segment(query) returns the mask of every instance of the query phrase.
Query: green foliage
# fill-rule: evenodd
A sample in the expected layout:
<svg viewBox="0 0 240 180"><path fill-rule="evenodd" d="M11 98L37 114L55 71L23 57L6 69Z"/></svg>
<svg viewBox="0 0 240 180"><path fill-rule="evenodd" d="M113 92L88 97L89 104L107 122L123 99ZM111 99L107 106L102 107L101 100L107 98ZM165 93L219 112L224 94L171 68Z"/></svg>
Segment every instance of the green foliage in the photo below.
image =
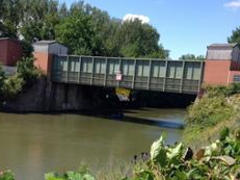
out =
<svg viewBox="0 0 240 180"><path fill-rule="evenodd" d="M56 173L49 173L45 175L45 180L95 180L95 178L90 174L89 173L86 169L85 171L73 172L75 171L69 171L65 173L62 175L60 175Z"/></svg>
<svg viewBox="0 0 240 180"><path fill-rule="evenodd" d="M234 83L236 84L232 84L228 86L219 86L213 87L215 86L209 86L205 88L206 93L207 91L207 96L211 98L212 97L220 96L227 97L228 97L235 94L240 93L240 84L238 83Z"/></svg>
<svg viewBox="0 0 240 180"><path fill-rule="evenodd" d="M21 92L25 86L31 86L40 75L40 74L33 64L34 60L32 57L24 57L24 58L17 62L17 74L13 76L9 77L6 77L4 71L3 72L1 65L0 68L0 100L7 100L15 98Z"/></svg>
<svg viewBox="0 0 240 180"><path fill-rule="evenodd" d="M80 54L78 55L84 54L89 55L93 54L94 45L94 41L95 32L93 31L93 27L91 23L91 19L89 16L85 16L84 14L80 12L75 12L72 16L64 18L63 20L56 28L57 40L62 43L68 46L73 54Z"/></svg>
<svg viewBox="0 0 240 180"><path fill-rule="evenodd" d="M155 28L148 24L143 24L140 20L128 21L123 22L118 19L111 18L108 13L81 1L76 2L71 4L70 9L67 8L66 4L61 4L56 0L10 0L1 0L0 11L0 36L18 38L20 34L24 39L24 52L24 56L28 56L32 49L28 45L38 40L56 40L70 47L71 53L85 55L112 56L150 57L166 59L169 55L169 51L165 50L161 44L159 44L160 36Z"/></svg>
<svg viewBox="0 0 240 180"><path fill-rule="evenodd" d="M202 55L196 56L193 54L184 54L186 55L182 55L179 59L180 60L205 60L206 58L206 57Z"/></svg>
<svg viewBox="0 0 240 180"><path fill-rule="evenodd" d="M24 85L24 80L20 77L17 75L10 77L6 79L5 79L2 89L4 98L7 99L12 99L16 97L16 95L17 95L21 92Z"/></svg>
<svg viewBox="0 0 240 180"><path fill-rule="evenodd" d="M188 112L188 116L186 122L188 126L197 126L201 128L203 128L206 126L213 126L217 124L219 122L223 120L230 119L236 113L234 110L233 105L229 102L227 98L235 94L240 93L240 85L238 84L233 84L229 86L206 87L205 91L205 95L195 103L189 107Z"/></svg>
<svg viewBox="0 0 240 180"><path fill-rule="evenodd" d="M30 85L35 82L35 80L39 77L39 73L37 69L34 65L34 58L32 57L26 57L22 58L19 62L18 60L17 66L17 69L18 77L22 78L26 83L26 85Z"/></svg>
<svg viewBox="0 0 240 180"><path fill-rule="evenodd" d="M22 49L22 56L25 57L31 57L32 55L33 49L32 44L27 41L23 40L24 41L20 41Z"/></svg>
<svg viewBox="0 0 240 180"><path fill-rule="evenodd" d="M216 130L224 125L230 125L230 121L237 121L234 119L238 119L239 113L239 102L238 94L240 94L240 84L232 84L229 86L220 86L212 87L214 86L209 86L204 89L205 92L202 98L196 100L188 109L188 112L186 118L186 127L184 131L184 141L188 143L193 143L199 140L203 139L203 136L207 136L204 138L210 138L215 135Z"/></svg>
<svg viewBox="0 0 240 180"><path fill-rule="evenodd" d="M236 28L236 29L232 31L232 35L228 38L228 42L231 43L240 43L240 27Z"/></svg>
<svg viewBox="0 0 240 180"><path fill-rule="evenodd" d="M0 171L0 180L15 180L14 175L11 171L7 170L9 171Z"/></svg>
<svg viewBox="0 0 240 180"><path fill-rule="evenodd" d="M136 20L132 21L127 21L123 23L120 27L118 34L119 41L121 45L120 53L124 56L135 57L149 57L154 55L157 58L166 58L166 53L162 47L158 44L160 36L154 28L148 24L144 24L139 20Z"/></svg>
<svg viewBox="0 0 240 180"><path fill-rule="evenodd" d="M134 177L128 179L137 180L141 179L146 180L158 179L161 180L176 180L180 179L183 180L187 180L191 179L196 180L210 179L215 180L238 179L240 175L240 143L239 139L235 135L228 133L220 133L225 134L223 138L214 142L210 145L203 148L201 150L197 151L194 157L190 157L188 161L185 159L187 148L180 143L180 144L173 146L165 146L163 138L161 138L153 144L150 153L152 158L147 162L143 164L137 165L134 171ZM168 153L161 153L166 152Z"/></svg>

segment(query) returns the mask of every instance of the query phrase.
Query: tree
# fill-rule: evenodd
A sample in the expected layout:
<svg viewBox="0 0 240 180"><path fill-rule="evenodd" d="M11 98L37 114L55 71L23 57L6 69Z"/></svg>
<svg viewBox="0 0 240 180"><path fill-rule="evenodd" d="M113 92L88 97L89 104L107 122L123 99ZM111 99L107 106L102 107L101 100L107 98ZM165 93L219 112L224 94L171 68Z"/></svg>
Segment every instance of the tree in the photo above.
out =
<svg viewBox="0 0 240 180"><path fill-rule="evenodd" d="M68 17L64 18L60 24L56 26L56 31L57 39L59 42L64 44L70 48L71 53L77 54L80 55L94 55L94 54L93 50L95 45L94 43L95 33L93 29L92 20L90 16L86 16L84 13L75 11L75 13Z"/></svg>
<svg viewBox="0 0 240 180"><path fill-rule="evenodd" d="M155 28L148 24L143 24L140 20L128 21L123 22L118 19L111 18L108 13L90 5L81 0L71 4L70 8L68 9L65 3L59 4L59 0L0 0L0 36L5 37L18 38L20 37L24 39L24 45L27 45L26 51L25 55L32 51L29 45L38 40L53 40L55 39L69 47L71 53L80 54L106 56L125 56L142 57L167 58L169 54L169 51L165 50L159 42L160 36Z"/></svg>
<svg viewBox="0 0 240 180"><path fill-rule="evenodd" d="M182 55L179 59L180 60L205 60L206 59L204 55L195 56L194 54L184 54L186 55Z"/></svg>
<svg viewBox="0 0 240 180"><path fill-rule="evenodd" d="M228 42L231 43L240 43L240 27L236 28L236 29L232 31L232 35L229 37L228 38Z"/></svg>
<svg viewBox="0 0 240 180"><path fill-rule="evenodd" d="M157 58L166 58L166 53L162 47L159 43L160 36L155 28L148 24L144 24L139 20L137 19L133 21L127 21L123 23L120 27L118 35L121 46L121 50L120 51L123 56L144 57L149 57L154 56Z"/></svg>

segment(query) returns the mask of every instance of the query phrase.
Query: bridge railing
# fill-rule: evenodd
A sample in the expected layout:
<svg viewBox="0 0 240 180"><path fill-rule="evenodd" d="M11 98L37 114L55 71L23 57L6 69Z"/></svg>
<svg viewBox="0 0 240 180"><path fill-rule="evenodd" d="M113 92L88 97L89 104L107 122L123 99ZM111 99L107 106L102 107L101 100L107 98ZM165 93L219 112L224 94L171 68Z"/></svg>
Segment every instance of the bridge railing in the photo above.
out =
<svg viewBox="0 0 240 180"><path fill-rule="evenodd" d="M148 59L119 58L109 57L78 56L64 56L55 56L53 60L52 73L51 77L54 82L78 84L99 86L112 87L121 87L133 89L146 90L180 93L195 94L199 91L201 86L203 73L204 63L203 61L186 61L170 60Z"/></svg>

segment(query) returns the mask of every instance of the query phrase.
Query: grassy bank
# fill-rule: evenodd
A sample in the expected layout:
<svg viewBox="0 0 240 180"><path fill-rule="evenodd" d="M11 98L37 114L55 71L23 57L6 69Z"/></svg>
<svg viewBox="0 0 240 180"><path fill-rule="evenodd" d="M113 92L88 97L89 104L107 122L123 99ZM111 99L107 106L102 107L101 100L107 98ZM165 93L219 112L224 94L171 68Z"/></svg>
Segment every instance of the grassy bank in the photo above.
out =
<svg viewBox="0 0 240 180"><path fill-rule="evenodd" d="M218 133L225 127L229 127L230 129L234 129L240 126L240 84L233 84L227 87L223 86L211 87L205 87L205 94L200 98L195 101L188 109L186 120L186 127L184 131L183 140L186 144L193 146L194 148L198 148L204 145L217 138Z"/></svg>

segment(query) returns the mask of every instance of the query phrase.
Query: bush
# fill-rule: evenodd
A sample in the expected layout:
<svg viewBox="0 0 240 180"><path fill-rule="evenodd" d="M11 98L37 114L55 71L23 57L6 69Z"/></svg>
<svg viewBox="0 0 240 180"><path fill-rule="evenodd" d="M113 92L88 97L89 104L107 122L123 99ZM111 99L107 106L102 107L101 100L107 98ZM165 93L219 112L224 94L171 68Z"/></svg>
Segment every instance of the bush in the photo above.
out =
<svg viewBox="0 0 240 180"><path fill-rule="evenodd" d="M195 180L208 179L215 180L238 179L240 178L240 148L239 129L234 136L234 134L230 134L228 129L224 129L224 130L220 135L220 139L214 142L210 145L203 148L196 152L194 157L194 152L189 148L185 147L182 143L174 146L164 146L164 140L162 137L157 141L153 143L150 153L151 157L149 161L145 163L138 165L135 169L133 178L124 178L131 180L152 180L156 179L163 180L177 180L179 179L184 180L188 180L190 179Z"/></svg>
<svg viewBox="0 0 240 180"><path fill-rule="evenodd" d="M205 89L205 90L207 93L208 97L212 97L221 96L227 97L237 93L240 93L240 83L236 83L232 84L228 86L207 86Z"/></svg>
<svg viewBox="0 0 240 180"><path fill-rule="evenodd" d="M212 126L216 125L220 121L228 119L232 116L234 111L233 110L232 106L228 103L225 97L219 96L211 97L211 98L206 96L201 99L196 103L189 107L187 116L186 121L187 126L197 126L201 128Z"/></svg>
<svg viewBox="0 0 240 180"><path fill-rule="evenodd" d="M14 175L11 171L7 170L9 171L0 171L0 180L15 180Z"/></svg>
<svg viewBox="0 0 240 180"><path fill-rule="evenodd" d="M85 170L81 170L77 172L71 171L69 171L65 173L62 175L60 175L56 173L49 173L45 175L45 180L95 180L95 178L89 173L87 169L83 169Z"/></svg>
<svg viewBox="0 0 240 180"><path fill-rule="evenodd" d="M209 139L214 139L218 131L223 127L229 127L233 128L237 122L238 116L240 115L239 110L240 101L239 95L240 97L240 84L233 84L229 86L218 86L214 87L210 86L205 88L205 94L201 98L196 100L191 106L189 106L187 115L185 119L186 125L183 136L184 142L198 147L201 143L205 144Z"/></svg>
<svg viewBox="0 0 240 180"><path fill-rule="evenodd" d="M24 82L23 78L19 77L21 76L16 75L11 77L10 77L6 79L5 80L2 88L3 94L4 99L12 99L16 97L22 90L25 82Z"/></svg>
<svg viewBox="0 0 240 180"><path fill-rule="evenodd" d="M23 79L26 83L26 85L32 85L36 80L39 76L40 74L37 69L34 65L34 58L32 57L24 57L24 58L19 61L18 60L17 67L17 72L19 77Z"/></svg>

